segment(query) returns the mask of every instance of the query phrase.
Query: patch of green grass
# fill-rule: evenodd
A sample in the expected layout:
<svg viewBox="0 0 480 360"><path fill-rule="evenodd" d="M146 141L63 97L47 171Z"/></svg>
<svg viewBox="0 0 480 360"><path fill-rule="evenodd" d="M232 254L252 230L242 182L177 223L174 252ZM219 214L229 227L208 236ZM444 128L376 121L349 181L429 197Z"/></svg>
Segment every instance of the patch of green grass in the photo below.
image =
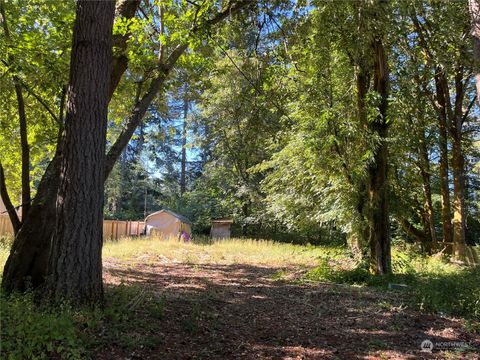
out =
<svg viewBox="0 0 480 360"><path fill-rule="evenodd" d="M389 302L384 300L380 300L377 304L380 309L384 311L392 311L395 307L394 305Z"/></svg>
<svg viewBox="0 0 480 360"><path fill-rule="evenodd" d="M84 348L82 342L78 338L79 333L75 325L72 312L66 307L61 309L45 308L40 308L35 305L31 294L26 294L22 296L13 295L8 298L0 294L2 354L6 359L48 359L53 358L76 359L83 359Z"/></svg>
<svg viewBox="0 0 480 360"><path fill-rule="evenodd" d="M379 339L372 339L372 340L368 342L368 347L369 349L378 350L386 349L387 348L387 344L383 341Z"/></svg>
<svg viewBox="0 0 480 360"><path fill-rule="evenodd" d="M280 270L279 270L272 275L272 280L279 281L283 281L288 274L288 272L286 270L282 269Z"/></svg>
<svg viewBox="0 0 480 360"><path fill-rule="evenodd" d="M381 276L374 276L369 272L367 263L357 264L352 263L350 268L342 267L324 258L317 267L308 271L301 277L300 281L315 282L327 282L340 283L364 286L372 286L385 289L392 283L408 285L404 291L411 295L417 307L422 310L463 317L469 320L469 328L478 332L480 320L480 267L464 267L450 263L440 256L429 257L416 253L413 249L396 247L392 252L392 266L394 273Z"/></svg>
<svg viewBox="0 0 480 360"><path fill-rule="evenodd" d="M14 295L7 297L0 295L1 321L2 356L8 359L49 359L53 358L72 359L85 359L97 351L110 346L116 346L130 351L139 348L153 348L162 343L163 339L158 336L158 320L163 317L165 305L165 299L154 292L138 286L121 285L119 286L106 288L105 303L102 307L80 309L74 310L67 305L57 308L40 306L36 305L31 294L21 295Z"/></svg>
<svg viewBox="0 0 480 360"><path fill-rule="evenodd" d="M155 328L156 320L161 319L164 313L165 301L164 297L146 288L135 285L126 285L122 284L119 286L106 288L106 299L105 306L91 311L87 310L82 313L77 314L77 323L83 324L84 328L85 340L89 349L99 349L109 345L117 345L128 350L132 350L137 347L143 344L143 340L149 337L151 333L156 333L158 329ZM145 340L150 344L155 340Z"/></svg>
<svg viewBox="0 0 480 360"><path fill-rule="evenodd" d="M454 273L436 274L432 276L420 276L413 285L413 292L421 309L428 311L432 311L459 316L474 320L480 322L480 267L466 268Z"/></svg>

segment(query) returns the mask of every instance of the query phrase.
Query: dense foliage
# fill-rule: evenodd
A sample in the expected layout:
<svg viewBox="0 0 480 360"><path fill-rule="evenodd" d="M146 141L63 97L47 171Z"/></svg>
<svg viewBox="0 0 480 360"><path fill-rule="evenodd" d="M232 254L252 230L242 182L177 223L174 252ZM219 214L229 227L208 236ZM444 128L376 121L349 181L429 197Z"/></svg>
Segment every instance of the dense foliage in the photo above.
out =
<svg viewBox="0 0 480 360"><path fill-rule="evenodd" d="M208 234L212 218L233 218L233 235L318 244L329 242L348 243L355 258L368 270L382 276L396 269L391 260L391 239L406 243L417 243L424 254L446 253L459 262L472 261L471 246L480 239L479 112L475 83L476 61L471 40L472 17L466 2L410 1L239 1L118 1L114 22L105 36L112 41L105 56L103 74L110 73L108 94L103 93L104 123L108 128L106 136L71 119L88 118L88 111L79 111L72 91L83 67L67 61L77 48L93 44L81 40L78 29L91 29L79 15L85 3L69 1L50 6L41 1L0 2L2 23L1 102L0 127L0 191L17 235L5 270L3 289L25 291L28 278L39 287L62 258L71 267L74 259L97 259L95 267L85 260L78 269L94 277L101 300L101 205L105 218L137 220L158 209L168 208L192 219L196 234ZM88 153L89 131L98 144L93 161L82 162L81 152ZM70 223L85 230L61 233ZM82 286L65 285L65 293L72 293ZM68 185L71 177L78 180L78 189ZM99 95L82 109L93 109ZM67 242L80 246L71 254ZM85 81L88 87L92 95L95 83ZM71 277L57 283L73 284ZM51 256L57 245L61 255ZM14 208L22 208L22 219ZM76 141L80 133L85 141Z"/></svg>
<svg viewBox="0 0 480 360"><path fill-rule="evenodd" d="M390 223L393 236L410 241L424 241L427 237L442 240L443 207L441 179L441 149L443 142L435 81L437 72L441 69L452 98L450 107L462 106L461 146L464 155L466 240L471 245L479 238L478 161L478 109L475 103L474 81L471 75L473 60L466 29L469 23L466 3L456 2L442 5L417 2L391 4L383 22L367 21L353 15L360 9L353 3L332 4L319 1L307 9L298 7L291 11L260 9L207 37L198 52L204 57L184 64L182 80L172 86L164 100L146 122L138 136L139 141L132 142L143 169L138 169L139 160L123 161L108 182L107 197L121 199L116 213L108 212L110 216L121 218L143 215L146 203L147 212L166 207L190 217L194 221L196 231L208 232L211 218L227 217L235 220L237 234L262 237L289 234L289 239L314 242L348 237L364 228L366 219L358 209L359 203L366 201L362 190L380 138L359 120L357 80L358 61L368 48L368 33L382 27L389 56L388 65L391 70L388 121ZM454 205L452 149L454 132L449 130L446 138L448 174L451 221ZM378 113L378 93L369 88L365 98L367 120L371 122ZM181 194L182 140L186 136L187 190ZM185 85L188 84L188 115L183 114ZM463 82L462 94L455 98L459 75ZM185 119L188 131L181 132Z"/></svg>

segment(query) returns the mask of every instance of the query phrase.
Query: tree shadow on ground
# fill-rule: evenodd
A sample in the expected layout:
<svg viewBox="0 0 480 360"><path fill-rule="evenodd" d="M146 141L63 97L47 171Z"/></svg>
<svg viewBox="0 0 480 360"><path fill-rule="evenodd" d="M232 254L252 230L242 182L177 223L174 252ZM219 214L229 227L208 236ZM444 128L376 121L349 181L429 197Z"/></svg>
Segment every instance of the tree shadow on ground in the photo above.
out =
<svg viewBox="0 0 480 360"><path fill-rule="evenodd" d="M474 335L466 333L458 321L434 315L422 314L404 306L408 301L397 292L383 292L375 289L331 284L293 284L274 280L275 275L281 268L234 264L235 265L164 263L153 262L122 267L106 265L104 276L108 288L113 289L123 286L135 289L132 295L138 309L146 310L136 318L145 331L129 327L130 339L141 338L137 345L133 343L128 346L111 346L97 353L100 359L118 358L143 359L341 359L394 359L441 358L449 354L435 352L431 354L421 352L420 345L425 338L435 342L462 341L480 349L480 339ZM150 309L152 296L138 296L143 292L162 298L162 315L152 318ZM474 349L461 352L461 358L478 359Z"/></svg>

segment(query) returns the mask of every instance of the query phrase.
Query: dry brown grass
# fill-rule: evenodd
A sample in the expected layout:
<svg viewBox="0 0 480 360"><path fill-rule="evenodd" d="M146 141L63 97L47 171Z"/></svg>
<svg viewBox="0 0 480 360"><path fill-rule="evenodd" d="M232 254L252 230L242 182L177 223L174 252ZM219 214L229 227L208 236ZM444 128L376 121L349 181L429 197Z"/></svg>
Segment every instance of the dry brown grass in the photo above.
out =
<svg viewBox="0 0 480 360"><path fill-rule="evenodd" d="M105 244L103 251L104 258L129 259L136 258L140 261L149 256L158 256L183 263L198 264L241 264L281 266L314 266L318 264L318 259L330 253L337 254L342 250L332 247L322 247L304 246L280 243L266 240L240 239L226 239L204 244L180 242L175 239L165 240L159 238L152 237L139 239L131 238L126 238L119 241Z"/></svg>

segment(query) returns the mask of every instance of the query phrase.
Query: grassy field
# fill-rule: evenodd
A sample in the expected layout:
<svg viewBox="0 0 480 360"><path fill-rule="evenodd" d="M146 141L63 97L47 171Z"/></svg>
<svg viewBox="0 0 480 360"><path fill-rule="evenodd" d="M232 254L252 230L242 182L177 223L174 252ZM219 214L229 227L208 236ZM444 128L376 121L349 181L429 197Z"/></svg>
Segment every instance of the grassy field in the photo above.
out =
<svg viewBox="0 0 480 360"><path fill-rule="evenodd" d="M337 257L345 255L345 251L341 248L330 246L317 247L313 246L304 246L281 243L265 240L241 239L232 239L212 242L205 239L195 242L183 243L173 239L167 240L147 238L136 239L126 238L116 242L106 243L103 249L103 258L132 259L138 258L143 259L147 256L160 256L186 263L193 263L234 264L238 263L249 264L279 266L310 266L318 264L318 260L327 256Z"/></svg>
<svg viewBox="0 0 480 360"><path fill-rule="evenodd" d="M215 264L228 265L239 264L270 267L278 269L274 276L276 280L283 280L297 282L323 282L344 283L357 286L373 286L387 288L390 283L404 283L410 285L410 291L415 291L417 287L421 288L424 300L418 300L418 307L430 310L435 310L465 316L472 311L475 318L480 316L480 277L479 269L466 268L449 262L446 256L427 257L421 254L412 246L394 246L392 250L392 264L394 275L375 277L370 275L367 268L352 259L346 246L326 246L296 245L265 240L241 239L231 239L219 241L212 241L207 238L197 238L194 242L185 243L172 239L167 240L158 238L125 238L118 241L104 243L103 252L104 262L115 261L130 267L140 264L154 263L160 260L177 263L190 264ZM9 238L0 242L0 265L2 269L9 253ZM466 291L472 293L466 304L462 299L455 301L453 297ZM440 307L443 297L446 303ZM442 294L436 293L444 288Z"/></svg>
<svg viewBox="0 0 480 360"><path fill-rule="evenodd" d="M280 243L266 240L234 239L212 242L202 238L199 242L183 243L174 239L166 240L157 238L124 238L118 241L105 243L103 249L103 259L114 258L120 260L127 260L131 262L144 262L149 257L161 256L166 258L184 263L196 263L233 264L237 263L279 266L315 266L320 258L341 256L345 255L345 250L332 246L317 247L313 246L304 246ZM9 253L9 246L11 239L5 239L0 245L0 266L3 267Z"/></svg>
<svg viewBox="0 0 480 360"><path fill-rule="evenodd" d="M73 311L66 303L61 309L35 306L31 296L1 297L2 346L11 359L35 358L46 359L50 357L80 359L93 356L98 359L135 358L162 359L185 357L231 358L226 349L243 349L244 358L349 358L360 354L366 358L408 359L412 340L400 335L408 332L416 341L428 336L440 341L469 339L480 346L480 268L464 268L450 263L442 256L426 257L418 253L414 247L394 246L392 262L395 274L382 277L371 276L364 265L355 263L345 246L300 246L263 240L233 239L213 242L203 238L190 243L152 238L127 238L119 241L106 243L103 249L106 302L103 307ZM339 354L337 341L348 330L356 347L352 354L346 347ZM0 248L0 266L3 266L8 254L8 246L3 244ZM391 283L406 284L406 288L400 291L388 290ZM366 344L363 338L373 330L385 335L372 337ZM184 339L192 336L197 340L186 345ZM306 338L314 342L309 346L303 345ZM449 358L451 354L443 352L439 358ZM444 329L453 329L447 337ZM471 352L469 347L463 355ZM356 320L352 323L352 313Z"/></svg>
<svg viewBox="0 0 480 360"><path fill-rule="evenodd" d="M150 257L159 256L184 263L193 263L236 264L236 263L283 267L294 266L299 267L323 267L327 265L332 271L349 271L354 269L357 265L350 257L346 247L326 245L321 246L301 245L274 242L269 240L239 239L233 239L218 241L211 241L207 238L201 238L196 241L188 243L179 242L175 239L166 240L157 238L124 238L118 241L105 243L103 249L103 258L113 258L121 260L137 261L141 262ZM464 268L448 262L446 258L441 256L427 257L420 255L413 246L394 246L392 250L392 264L395 274L412 274L420 276L439 276L458 273ZM5 238L0 243L0 264L2 268L8 256L11 239Z"/></svg>
<svg viewBox="0 0 480 360"><path fill-rule="evenodd" d="M139 263L147 263L159 258L187 264L245 264L285 268L283 277L281 271L276 275L278 279L285 279L290 278L288 268L293 269L297 274L300 269L305 270L297 281L322 281L343 282L361 285L386 285L392 281L399 281L410 282L423 278L433 279L454 276L470 269L448 261L448 256L437 255L431 257L420 254L416 247L405 245L392 247L392 266L394 274L389 276L377 277L371 276L366 267L354 260L345 246L324 245L320 246L304 245L296 245L265 240L243 239L232 239L217 241L202 238L196 241L188 243L179 242L175 239L166 240L157 238L125 238L117 242L106 243L103 248L103 258L124 260L132 264Z"/></svg>

